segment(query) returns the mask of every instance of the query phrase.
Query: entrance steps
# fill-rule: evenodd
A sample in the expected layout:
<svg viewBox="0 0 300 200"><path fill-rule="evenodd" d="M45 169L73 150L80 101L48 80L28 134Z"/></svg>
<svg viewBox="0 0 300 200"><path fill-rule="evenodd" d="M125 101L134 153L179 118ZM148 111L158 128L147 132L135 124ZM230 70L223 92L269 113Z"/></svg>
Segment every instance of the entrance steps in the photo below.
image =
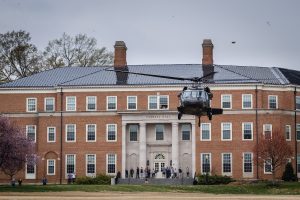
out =
<svg viewBox="0 0 300 200"><path fill-rule="evenodd" d="M119 179L118 180L118 184L141 185L145 184L156 185L192 185L194 179L192 178L176 178L172 179L160 178L140 179L130 178L121 179L123 178Z"/></svg>

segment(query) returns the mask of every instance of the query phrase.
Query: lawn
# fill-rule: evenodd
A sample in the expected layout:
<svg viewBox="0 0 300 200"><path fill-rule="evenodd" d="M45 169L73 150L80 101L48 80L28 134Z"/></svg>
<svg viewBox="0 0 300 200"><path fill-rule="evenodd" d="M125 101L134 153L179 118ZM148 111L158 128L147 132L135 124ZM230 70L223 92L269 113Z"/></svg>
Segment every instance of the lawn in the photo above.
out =
<svg viewBox="0 0 300 200"><path fill-rule="evenodd" d="M259 183L255 184L231 185L207 185L185 186L172 186L150 185L116 185L112 186L108 185L48 185L45 186L41 185L26 185L13 187L6 185L0 185L0 192L50 192L73 191L96 192L114 191L123 192L184 192L198 192L218 194L249 194L272 195L300 195L300 183L283 183L277 187L271 187L263 183Z"/></svg>

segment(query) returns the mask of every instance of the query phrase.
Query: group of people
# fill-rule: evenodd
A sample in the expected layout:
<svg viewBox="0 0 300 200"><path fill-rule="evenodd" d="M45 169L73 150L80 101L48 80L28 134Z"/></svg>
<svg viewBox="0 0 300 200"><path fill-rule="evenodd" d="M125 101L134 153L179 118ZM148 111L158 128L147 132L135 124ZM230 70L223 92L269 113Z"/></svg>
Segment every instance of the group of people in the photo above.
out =
<svg viewBox="0 0 300 200"><path fill-rule="evenodd" d="M75 173L70 173L67 175L68 177L67 176L68 180L68 184L75 183L76 179L76 177Z"/></svg>
<svg viewBox="0 0 300 200"><path fill-rule="evenodd" d="M138 166L135 171L132 167L128 172L127 168L125 171L125 177L128 178L134 178L134 174L135 176L135 178L139 179L139 178L143 179L144 178L148 178L155 176L154 170L150 171L152 170L148 167L147 166L144 170L142 166L140 169Z"/></svg>

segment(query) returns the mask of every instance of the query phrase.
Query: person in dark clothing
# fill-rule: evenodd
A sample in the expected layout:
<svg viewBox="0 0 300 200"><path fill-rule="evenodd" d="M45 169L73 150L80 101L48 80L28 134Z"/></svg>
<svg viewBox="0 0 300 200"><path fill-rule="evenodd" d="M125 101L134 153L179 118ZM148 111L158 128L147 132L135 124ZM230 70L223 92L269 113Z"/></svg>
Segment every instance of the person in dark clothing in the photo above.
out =
<svg viewBox="0 0 300 200"><path fill-rule="evenodd" d="M130 170L130 177L133 178L134 173L134 169L132 167Z"/></svg>
<svg viewBox="0 0 300 200"><path fill-rule="evenodd" d="M137 167L136 172L136 177L138 180L139 176L139 167Z"/></svg>
<svg viewBox="0 0 300 200"><path fill-rule="evenodd" d="M128 170L126 168L125 173L125 178L128 178Z"/></svg>

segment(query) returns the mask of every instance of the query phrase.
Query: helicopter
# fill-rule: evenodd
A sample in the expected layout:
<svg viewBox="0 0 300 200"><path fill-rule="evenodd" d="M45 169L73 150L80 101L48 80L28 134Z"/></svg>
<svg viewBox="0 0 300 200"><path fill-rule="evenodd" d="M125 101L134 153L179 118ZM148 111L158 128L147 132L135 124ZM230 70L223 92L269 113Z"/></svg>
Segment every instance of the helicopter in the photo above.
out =
<svg viewBox="0 0 300 200"><path fill-rule="evenodd" d="M105 71L113 71L117 73L122 73L139 75L146 76L162 78L171 79L175 80L190 81L194 83L192 86L185 86L182 90L178 95L178 97L180 104L177 108L178 114L178 120L180 120L183 114L197 116L199 119L199 127L200 125L200 116L207 116L209 120L212 120L212 116L215 115L223 114L223 109L219 108L212 108L210 103L213 97L213 95L209 87L204 87L201 85L203 82L207 82L206 78L211 76L218 72L212 72L205 75L201 77L186 78L169 76L150 74L134 72L130 72L127 70L110 69L106 68Z"/></svg>

